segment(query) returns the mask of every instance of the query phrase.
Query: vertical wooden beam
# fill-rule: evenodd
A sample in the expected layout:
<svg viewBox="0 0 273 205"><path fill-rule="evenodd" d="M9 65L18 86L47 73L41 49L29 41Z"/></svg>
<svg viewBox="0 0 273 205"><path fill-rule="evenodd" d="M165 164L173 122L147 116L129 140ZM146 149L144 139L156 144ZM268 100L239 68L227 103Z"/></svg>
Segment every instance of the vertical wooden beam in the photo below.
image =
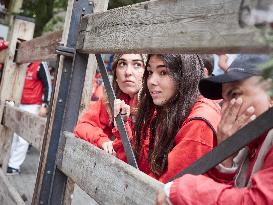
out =
<svg viewBox="0 0 273 205"><path fill-rule="evenodd" d="M95 73L98 66L97 63L96 58L94 54L90 54L89 56L84 85L81 104L79 112L79 117L88 107L90 102L92 89L92 84ZM93 0L94 8L94 13L106 11L108 6L109 0Z"/></svg>
<svg viewBox="0 0 273 205"><path fill-rule="evenodd" d="M77 53L74 56L74 60L69 57L61 57L59 65L57 81L57 88L56 86L53 102L53 108L48 125L48 131L45 135L41 155L37 179L32 204L59 204L70 203L69 200L64 200L65 188L67 184L67 177L57 169L55 165L56 161L56 157L60 136L63 130L73 130L73 124L75 124L77 119L77 114L76 110L79 109L81 94L87 63L88 55ZM80 1L75 1L71 0L68 5L68 9L62 41L66 47L72 50L76 47L77 37L77 29L81 15L81 13L91 13L93 6L91 1L84 0ZM74 190L70 188L69 190Z"/></svg>
<svg viewBox="0 0 273 205"><path fill-rule="evenodd" d="M34 28L35 26L33 22L28 21L20 19L20 17L15 17L14 25L11 31L11 36L10 34L8 53L5 62L4 68L3 75L0 88L0 102L1 100L0 109L0 120L3 116L3 112L5 101L9 100L13 101L17 104L21 103L20 102L21 96L24 82L26 69L27 66L25 64L21 65L17 65L14 61L15 51L18 39L25 40L29 40L33 38ZM12 131L6 128L1 125L0 128L0 164L2 164L5 170L6 163L4 163L4 159L9 158L7 156L10 146Z"/></svg>

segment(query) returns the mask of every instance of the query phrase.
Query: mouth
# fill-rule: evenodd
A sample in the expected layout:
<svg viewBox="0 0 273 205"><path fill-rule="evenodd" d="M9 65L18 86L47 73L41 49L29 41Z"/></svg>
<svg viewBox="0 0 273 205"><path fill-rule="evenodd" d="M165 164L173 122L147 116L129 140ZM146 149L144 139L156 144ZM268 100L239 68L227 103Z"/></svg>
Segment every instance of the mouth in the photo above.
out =
<svg viewBox="0 0 273 205"><path fill-rule="evenodd" d="M133 81L129 80L126 80L122 82L126 83L135 83Z"/></svg>
<svg viewBox="0 0 273 205"><path fill-rule="evenodd" d="M153 99L154 98L155 98L159 96L161 92L159 91L150 91L150 93Z"/></svg>

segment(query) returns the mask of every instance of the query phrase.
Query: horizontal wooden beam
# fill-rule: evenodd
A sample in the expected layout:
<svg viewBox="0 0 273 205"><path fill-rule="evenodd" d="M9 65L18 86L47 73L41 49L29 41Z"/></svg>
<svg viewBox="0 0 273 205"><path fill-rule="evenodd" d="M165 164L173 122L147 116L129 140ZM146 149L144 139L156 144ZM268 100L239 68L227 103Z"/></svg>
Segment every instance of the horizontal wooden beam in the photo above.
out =
<svg viewBox="0 0 273 205"><path fill-rule="evenodd" d="M64 132L63 140L64 148L59 149L59 158L57 162L58 168L64 172L68 176L99 204L141 204L150 205L154 204L156 191L163 186L163 184L150 177L127 164L108 154L85 141L77 138L71 133Z"/></svg>
<svg viewBox="0 0 273 205"><path fill-rule="evenodd" d="M0 204L3 205L25 205L25 204L18 192L16 190L10 183L8 179L3 172L2 168L1 170L0 168Z"/></svg>
<svg viewBox="0 0 273 205"><path fill-rule="evenodd" d="M28 63L37 60L43 60L43 61L56 59L56 48L58 44L61 40L62 35L62 31L58 31L39 37L35 38L32 40L24 42L21 43L18 50L16 60L17 63Z"/></svg>
<svg viewBox="0 0 273 205"><path fill-rule="evenodd" d="M7 57L8 50L6 49L7 50L2 50L0 53L0 61L1 65L3 63L5 63L6 55Z"/></svg>
<svg viewBox="0 0 273 205"><path fill-rule="evenodd" d="M174 1L166 0L158 0L156 1L149 1L134 5L115 9L92 15L85 16L82 22L77 47L81 52L96 53L181 53L216 53L223 52L227 53L250 52L267 52L270 50L266 42L264 41L260 30L254 26L245 26L243 29L238 23L241 0L224 0L220 1L210 0L206 1L202 0L178 0ZM257 4L257 0L250 1L252 2L247 1L244 6L248 6L253 9ZM272 3L272 0L263 0L268 1ZM252 5L247 4L252 3Z"/></svg>
<svg viewBox="0 0 273 205"><path fill-rule="evenodd" d="M37 149L40 151L41 149L44 135L46 123L46 118L40 117L38 116L25 111L23 111L16 107L9 105L6 104L4 112L3 120L3 124L14 132L16 133L30 143Z"/></svg>

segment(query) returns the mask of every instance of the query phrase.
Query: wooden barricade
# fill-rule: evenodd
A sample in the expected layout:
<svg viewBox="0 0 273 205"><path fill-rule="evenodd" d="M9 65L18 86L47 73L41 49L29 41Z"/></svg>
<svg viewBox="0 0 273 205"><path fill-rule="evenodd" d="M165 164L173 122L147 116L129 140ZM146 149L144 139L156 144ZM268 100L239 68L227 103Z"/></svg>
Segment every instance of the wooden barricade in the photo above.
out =
<svg viewBox="0 0 273 205"><path fill-rule="evenodd" d="M90 3L85 0L69 0L64 30L30 40L33 34L34 24L20 20L15 21L8 51L0 52L0 62L5 62L5 68L0 90L0 115L2 122L0 129L0 161L4 171L12 133L15 132L23 136L41 152L39 168L33 197L32 204L70 204L75 183L99 204L154 204L155 193L163 184L155 180L125 163L82 140L75 138L71 132L76 122L78 114L86 108L89 101L92 87L92 78L97 66L93 53L196 53L269 52L270 48L264 39L260 28L253 26L242 25L237 21L241 17L240 0L225 0L220 2L196 0L173 1L165 0L150 1L106 11L108 0L95 0ZM22 90L26 63L36 60L48 60L59 59L56 85L52 102L52 108L47 120L28 113L6 103L7 100L12 100L18 106ZM10 185L0 169L0 204L24 204L14 189ZM85 15L86 7L80 7L87 4L92 5L93 13ZM15 59L15 47L18 39L26 41L19 46ZM251 2L250 8L255 8L257 1ZM57 58L56 49L63 54ZM272 0L266 0L265 3L272 4Z"/></svg>

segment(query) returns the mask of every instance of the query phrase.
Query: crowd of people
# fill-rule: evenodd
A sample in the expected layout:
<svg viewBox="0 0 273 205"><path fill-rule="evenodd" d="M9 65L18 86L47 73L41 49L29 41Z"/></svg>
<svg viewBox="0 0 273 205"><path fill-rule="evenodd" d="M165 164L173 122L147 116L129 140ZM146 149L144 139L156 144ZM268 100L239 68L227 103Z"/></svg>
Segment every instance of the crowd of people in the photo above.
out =
<svg viewBox="0 0 273 205"><path fill-rule="evenodd" d="M112 83L116 97L112 108L103 86L99 71L93 81L93 93L88 110L81 116L74 130L75 136L89 142L121 160L127 162L126 156L119 131L115 122L115 118L118 114L122 116L140 171L164 183L164 187L158 191L155 201L156 205L175 204L173 205L226 204L273 204L273 130L268 130L237 153L226 159L203 175L196 175L187 174L171 182L176 175L192 164L239 130L272 107L273 102L268 92L271 87L271 82L263 78L260 65L268 61L270 56L257 54L242 54L232 55L228 54L208 55L186 54L116 54L111 57L113 62L111 67ZM20 108L45 117L49 101L51 87L46 62L31 62L28 67ZM16 174L20 172L20 166L23 162L28 145L23 139L15 134L13 141L7 174ZM0 49L7 49L8 43L0 42Z"/></svg>
<svg viewBox="0 0 273 205"><path fill-rule="evenodd" d="M114 56L113 67L113 85L117 98L114 103L114 109L110 108L106 93L102 99L91 103L90 108L79 120L74 132L76 136L93 144L127 163L126 154L114 119L119 113L123 117L126 129L135 154L139 169L148 175L164 183L164 188L158 191L155 201L156 205L173 204L254 204L273 204L273 132L268 130L256 140L203 175L196 176L188 174L173 181L169 181L175 176L244 126L269 109L273 104L268 92L271 87L271 82L264 79L259 66L270 58L265 55L237 54L231 61L227 60L230 55L220 57L218 68L224 67L222 74L213 75L213 56L209 55L183 54L150 54L146 56L138 54L122 54Z"/></svg>

